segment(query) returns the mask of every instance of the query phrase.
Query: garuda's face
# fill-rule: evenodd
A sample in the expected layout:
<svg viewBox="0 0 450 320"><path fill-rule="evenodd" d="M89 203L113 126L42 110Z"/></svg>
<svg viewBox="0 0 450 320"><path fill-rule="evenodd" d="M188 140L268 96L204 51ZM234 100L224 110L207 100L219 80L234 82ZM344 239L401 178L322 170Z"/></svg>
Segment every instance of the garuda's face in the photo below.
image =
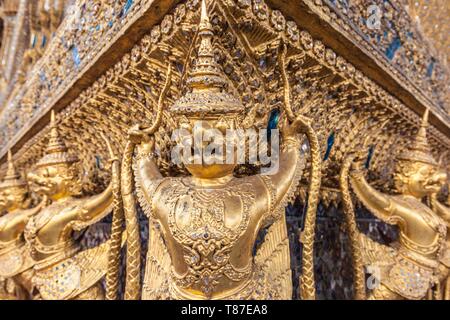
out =
<svg viewBox="0 0 450 320"><path fill-rule="evenodd" d="M230 134L228 130L233 129L234 125L222 120L215 119L207 120L204 119L200 120L192 120L181 125L181 129L177 137L178 146L183 146L184 150L188 155L184 154L182 161L187 169L193 176L206 179L219 178L227 175L233 173L236 163L235 152L231 152L230 146L227 146L227 135ZM234 151L236 147L231 146Z"/></svg>
<svg viewBox="0 0 450 320"><path fill-rule="evenodd" d="M447 176L445 172L440 170L435 166L428 164L421 163L417 163L413 165L412 172L408 178L408 188L411 194L420 198L434 194L440 191L440 190L447 180Z"/></svg>
<svg viewBox="0 0 450 320"><path fill-rule="evenodd" d="M0 209L1 211L5 210L9 212L13 211L19 208L23 205L27 191L25 187L16 186L18 187L13 187L5 188L0 190Z"/></svg>
<svg viewBox="0 0 450 320"><path fill-rule="evenodd" d="M40 167L35 171L28 174L28 179L30 183L32 191L40 195L48 196L51 200L56 200L70 195L71 184L75 183L75 177L73 168L69 165L65 164L54 164L56 165L51 165Z"/></svg>

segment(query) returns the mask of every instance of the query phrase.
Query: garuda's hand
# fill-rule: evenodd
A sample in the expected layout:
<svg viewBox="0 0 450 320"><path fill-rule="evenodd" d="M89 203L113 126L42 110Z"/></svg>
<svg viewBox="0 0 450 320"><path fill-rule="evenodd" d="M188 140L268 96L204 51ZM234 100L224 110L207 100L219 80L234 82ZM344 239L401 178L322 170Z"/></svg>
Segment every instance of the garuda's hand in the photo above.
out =
<svg viewBox="0 0 450 320"><path fill-rule="evenodd" d="M144 142L149 142L150 140L150 136L145 132L144 128L140 125L134 125L129 129L128 134L128 139L131 141L136 144L140 144Z"/></svg>
<svg viewBox="0 0 450 320"><path fill-rule="evenodd" d="M151 153L154 152L155 147L155 143L154 136L147 133L145 131L140 125L136 125L132 127L131 127L129 131L128 132L128 136L129 140L133 142L134 144L138 145L139 152Z"/></svg>
<svg viewBox="0 0 450 320"><path fill-rule="evenodd" d="M282 136L284 140L295 139L297 138L299 133L301 133L306 126L311 125L311 119L301 115L299 115L291 122L285 118L285 119L282 126Z"/></svg>
<svg viewBox="0 0 450 320"><path fill-rule="evenodd" d="M367 153L362 150L358 150L354 152L352 156L353 158L353 160L351 168L354 173L363 173L366 171L365 164L366 160L367 162Z"/></svg>

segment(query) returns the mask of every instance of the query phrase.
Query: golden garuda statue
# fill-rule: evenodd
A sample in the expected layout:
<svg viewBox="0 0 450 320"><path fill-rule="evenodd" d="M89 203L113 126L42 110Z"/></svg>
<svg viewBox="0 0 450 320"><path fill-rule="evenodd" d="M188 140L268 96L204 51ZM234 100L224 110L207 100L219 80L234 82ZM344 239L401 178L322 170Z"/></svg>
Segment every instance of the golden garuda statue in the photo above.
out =
<svg viewBox="0 0 450 320"><path fill-rule="evenodd" d="M0 184L0 212L6 212L0 219L0 287L0 299L8 299L8 297L14 299L28 299L31 293L32 287L31 283L32 269L34 262L30 255L29 247L25 243L23 233L28 220L41 209L42 204L30 209L31 201L29 194L27 182L16 172L12 159L12 155L10 151L8 153L8 167L6 175L4 179Z"/></svg>
<svg viewBox="0 0 450 320"><path fill-rule="evenodd" d="M437 300L450 300L450 208L442 203L438 200L437 193L434 193L430 198L430 207L446 222L447 228L446 248L440 259L439 275L438 280L439 280L435 287L433 294L433 298Z"/></svg>
<svg viewBox="0 0 450 320"><path fill-rule="evenodd" d="M199 42L196 60L188 76L186 92L167 111L163 110L164 97L170 85L172 69L170 65L165 85L160 96L156 117L151 127L136 126L131 129L122 164L121 188L127 232L127 256L126 299L246 299L292 299L292 285L289 247L285 217L285 207L295 194L304 169L305 157L301 152L300 130L307 134L312 154L310 195L305 229L302 235L303 251L303 267L301 281L301 294L304 299L313 299L315 294L312 255L315 215L320 178L320 153L317 139L307 118L300 116L294 117L289 102L290 97L287 77L283 77L286 85L284 121L282 128L282 143L279 159L279 170L271 175L258 174L235 176L234 171L237 166L237 158L225 159L226 155L217 153L212 156L220 161L209 162L201 156L199 162L184 157L181 162L190 174L182 176L163 176L157 165L156 132L164 115L168 115L177 128L182 128L178 141L184 142L197 138L198 131L211 129L224 135L227 130L245 129L245 109L240 99L234 95L228 86L229 82L214 57L214 32L208 16L207 3L203 0L197 38ZM140 243L133 194L135 185L139 203L149 220L149 241L142 292L139 287L139 277ZM264 240L253 253L259 232L268 227ZM208 147L200 142L196 151L203 152ZM285 67L286 48L280 60Z"/></svg>
<svg viewBox="0 0 450 320"><path fill-rule="evenodd" d="M426 197L437 193L446 179L446 174L439 169L437 162L433 159L426 135L426 129L428 125L428 109L423 117L421 126L415 139L407 149L397 157L396 171L394 178L395 185L398 195L387 195L376 190L365 179L361 161L353 161L355 155L350 156L345 165L352 166L350 177L351 184L356 195L363 205L382 221L399 227L399 237L398 241L389 246L382 245L370 239L362 233L354 232L352 236L354 255L357 296L361 299L365 290L363 265L369 266L379 281L368 296L369 299L397 300L402 299L422 299L427 298L427 294L438 280L439 270L439 264L445 250L447 225L445 221L421 201ZM354 215L350 197L344 185L344 199L347 215ZM363 160L362 156L357 155L358 160ZM341 183L345 184L344 178Z"/></svg>
<svg viewBox="0 0 450 320"><path fill-rule="evenodd" d="M35 298L47 300L80 299L104 299L104 293L99 280L105 275L107 268L107 256L109 241L97 247L80 252L80 248L77 241L73 235L74 231L80 231L104 218L110 211L113 200L113 187L118 184L119 164L113 154L109 143L107 143L112 159L112 179L110 184L101 194L87 198L79 197L81 192L80 174L77 157L70 153L59 135L54 113L52 112L50 136L45 156L36 165L36 169L28 175L32 190L38 194L48 198L52 202L47 206L43 207L37 215L31 217L26 227L25 234L26 239L31 248L31 254L35 261L33 283L38 292Z"/></svg>

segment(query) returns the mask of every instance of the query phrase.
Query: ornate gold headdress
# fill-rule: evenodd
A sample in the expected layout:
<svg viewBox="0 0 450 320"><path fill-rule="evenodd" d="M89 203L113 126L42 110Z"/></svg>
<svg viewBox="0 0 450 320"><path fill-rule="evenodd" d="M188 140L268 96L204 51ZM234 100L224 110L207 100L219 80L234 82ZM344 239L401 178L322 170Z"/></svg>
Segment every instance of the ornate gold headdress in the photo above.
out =
<svg viewBox="0 0 450 320"><path fill-rule="evenodd" d="M227 81L219 65L215 60L212 43L213 31L208 15L207 10L206 1L202 0L201 17L199 28L200 45L197 58L187 81L190 91L180 98L169 110L176 115L184 115L188 117L216 117L222 115L242 114L244 110L244 106L238 98L226 91Z"/></svg>
<svg viewBox="0 0 450 320"><path fill-rule="evenodd" d="M55 115L54 111L52 109L51 116L51 129L50 136L45 156L39 160L36 166L40 167L57 164L68 164L73 163L79 161L79 160L76 156L69 153L67 147L64 142L60 137L56 126Z"/></svg>
<svg viewBox="0 0 450 320"><path fill-rule="evenodd" d="M8 167L7 172L4 179L0 184L0 189L4 189L14 187L25 187L27 184L16 171L12 160L12 154L10 150L8 152Z"/></svg>
<svg viewBox="0 0 450 320"><path fill-rule="evenodd" d="M398 156L399 161L400 160L414 162L420 162L433 165L434 166L438 165L431 153L430 147L428 143L426 132L428 126L429 110L428 108L424 114L421 125L417 134L417 135L412 144L408 149Z"/></svg>

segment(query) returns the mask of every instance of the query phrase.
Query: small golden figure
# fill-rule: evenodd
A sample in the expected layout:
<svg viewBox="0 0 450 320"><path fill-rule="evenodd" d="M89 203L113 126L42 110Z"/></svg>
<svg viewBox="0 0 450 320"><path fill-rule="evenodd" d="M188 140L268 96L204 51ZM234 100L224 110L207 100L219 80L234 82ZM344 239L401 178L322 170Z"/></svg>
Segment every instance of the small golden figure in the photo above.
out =
<svg viewBox="0 0 450 320"><path fill-rule="evenodd" d="M365 264L377 269L380 283L367 298L372 299L394 300L403 299L425 299L429 290L435 284L439 270L439 261L444 251L446 244L446 223L427 206L422 202L423 198L439 191L442 184L446 179L446 174L439 170L437 163L432 157L426 136L426 129L428 125L428 109L424 115L420 129L412 145L403 153L399 155L395 177L395 186L400 195L392 196L384 194L374 189L365 179L361 161L354 162L350 177L351 184L357 196L363 204L367 208L378 218L387 223L397 225L399 229L399 241L390 246L380 245L362 234L358 234L362 251L362 257Z"/></svg>
<svg viewBox="0 0 450 320"><path fill-rule="evenodd" d="M79 198L81 186L79 181L78 158L70 153L58 133L54 114L52 111L51 132L46 154L36 165L36 170L27 176L34 191L48 198L53 202L44 208L28 222L25 233L27 242L30 243L32 256L36 261L33 282L38 292L38 298L46 300L89 299L104 299L104 292L99 280L105 275L107 268L107 260L108 242L94 248L80 252L79 246L73 235L73 231L80 231L99 221L109 213L113 199L112 193L113 185L118 182L118 162L112 153L109 143L107 143L112 159L112 180L108 187L100 194L89 198Z"/></svg>
<svg viewBox="0 0 450 320"><path fill-rule="evenodd" d="M12 159L10 150L8 153L8 167L6 175L2 183L0 183L0 211L7 211L0 219L0 279L0 285L3 289L3 293L13 299L29 299L32 287L31 282L32 269L34 262L30 255L29 248L25 244L23 233L28 220L41 209L41 205L29 209L31 202L28 196L28 188L27 184L16 171ZM12 289L15 293L6 294ZM4 297L0 292L0 300Z"/></svg>

